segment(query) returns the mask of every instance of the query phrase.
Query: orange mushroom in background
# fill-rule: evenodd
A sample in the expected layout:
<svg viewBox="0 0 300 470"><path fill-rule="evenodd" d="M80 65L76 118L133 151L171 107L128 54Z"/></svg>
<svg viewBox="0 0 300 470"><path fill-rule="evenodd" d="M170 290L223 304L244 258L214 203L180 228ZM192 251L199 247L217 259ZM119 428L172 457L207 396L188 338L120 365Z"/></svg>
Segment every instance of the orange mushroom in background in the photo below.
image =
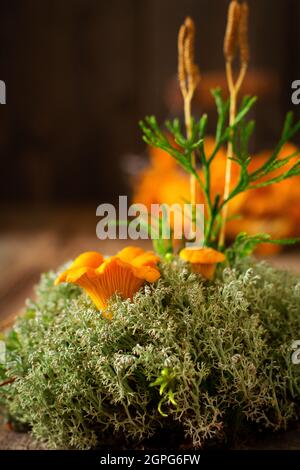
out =
<svg viewBox="0 0 300 470"><path fill-rule="evenodd" d="M269 233L275 239L299 236L300 218L299 202L300 198L300 175L293 178L270 186L248 191L239 195L229 203L229 220L226 227L227 238L233 240L239 232L246 232L250 235L263 232ZM149 148L150 156L150 163L133 182L134 193L133 198L134 202L144 203L149 209L152 203L183 204L189 200L189 180L172 157L160 149ZM211 179L211 195L222 194L224 185L226 158L226 152L221 147L212 164ZM263 164L271 155L271 151L265 151L252 157L249 170L253 171ZM278 245L262 244L256 251L263 255L271 255L283 248ZM282 159L296 152L297 148L292 143L287 143L281 150L280 155ZM238 179L240 170L239 166L233 162L231 184L235 185ZM206 137L205 142L205 151L209 156L215 144L213 137ZM197 196L197 203L204 203L203 196L199 190ZM295 163L296 157L286 164L287 171ZM201 177L201 168L198 173ZM275 171L271 176L276 176Z"/></svg>
<svg viewBox="0 0 300 470"><path fill-rule="evenodd" d="M193 272L201 274L205 279L212 280L214 276L217 264L225 261L225 255L218 251L211 248L185 248L180 251L180 258L190 263L192 268Z"/></svg>
<svg viewBox="0 0 300 470"><path fill-rule="evenodd" d="M120 295L123 299L132 298L145 282L153 283L159 279L160 275L157 265L159 258L152 252L146 252L142 248L134 247L127 247L112 257L105 259L100 253L94 252L86 252L77 257L70 267L58 276L55 283L57 285L63 282L73 283L82 287L92 300L96 307L103 312L104 317L111 319L111 313L105 312L109 299L116 293Z"/></svg>

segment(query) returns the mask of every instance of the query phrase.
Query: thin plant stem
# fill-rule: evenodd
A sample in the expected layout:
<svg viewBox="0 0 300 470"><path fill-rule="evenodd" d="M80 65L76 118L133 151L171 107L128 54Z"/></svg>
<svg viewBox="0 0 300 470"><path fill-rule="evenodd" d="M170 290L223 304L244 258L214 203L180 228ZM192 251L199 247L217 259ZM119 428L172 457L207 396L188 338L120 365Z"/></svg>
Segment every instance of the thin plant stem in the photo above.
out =
<svg viewBox="0 0 300 470"><path fill-rule="evenodd" d="M234 84L232 69L232 65L231 61L226 61L226 74L230 96L230 101L229 124L231 128L234 126L236 116L237 102L238 95L247 71L247 63L242 64L238 78ZM232 166L233 150L233 146L232 139L229 139L227 147L227 154L225 174L225 179L223 201L227 201L230 193ZM219 249L223 248L225 244L226 227L226 223L228 216L228 207L229 209L228 203L223 206L221 217L221 224L219 242Z"/></svg>
<svg viewBox="0 0 300 470"><path fill-rule="evenodd" d="M200 75L199 70L194 60L195 25L191 18L187 17L179 31L178 42L178 74L179 82L184 102L184 114L187 138L190 139L192 135L191 103L195 90L200 79ZM195 174L190 174L190 201L193 215L195 213L197 194L196 195L197 179ZM192 152L190 157L192 169L196 172L196 157L195 152ZM192 231L194 228L194 217L192 217Z"/></svg>
<svg viewBox="0 0 300 470"><path fill-rule="evenodd" d="M187 138L191 138L192 133L191 122L191 103L192 97L190 93L184 97L184 110L185 122ZM196 179L194 175L190 175L190 197L191 201L190 201L193 208L194 208L196 203L197 197L196 190L197 184ZM194 169L196 169L196 161L195 152L192 152L191 157L191 164Z"/></svg>

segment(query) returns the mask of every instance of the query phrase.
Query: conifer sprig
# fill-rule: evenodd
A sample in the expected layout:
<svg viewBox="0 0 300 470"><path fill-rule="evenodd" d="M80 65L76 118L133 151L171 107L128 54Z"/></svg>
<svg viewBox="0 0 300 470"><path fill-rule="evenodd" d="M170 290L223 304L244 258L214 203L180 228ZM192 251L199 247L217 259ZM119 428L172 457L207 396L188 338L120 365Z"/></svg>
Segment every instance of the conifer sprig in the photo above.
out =
<svg viewBox="0 0 300 470"><path fill-rule="evenodd" d="M300 152L295 152L281 159L281 150L300 130L300 121L295 123L293 113L289 112L286 117L280 139L269 158L258 169L250 170L251 158L249 148L249 143L255 129L255 121L248 118L249 114L256 101L256 97L245 96L239 105L238 96L247 71L250 55L248 36L248 23L249 9L246 1L231 0L229 7L224 44L224 54L226 66L226 74L230 98L224 101L220 88L212 90L218 114L215 133L215 145L211 154L207 155L205 149L206 130L208 118L205 113L197 122L191 115L191 101L200 77L199 70L194 60L194 48L195 26L191 19L187 18L180 29L178 40L179 61L178 74L180 88L184 99L185 123L185 133L181 128L179 120L167 121L164 130L160 128L154 116L147 117L140 123L143 133L143 139L148 145L160 148L172 156L177 162L191 177L191 203L194 208L196 191L194 185L198 183L204 197L206 217L205 224L204 245L224 249L225 245L226 223L228 219L228 203L242 192L271 185L300 174ZM212 196L211 187L211 165L222 147L227 147L227 154L224 187L220 189L220 193ZM239 177L234 187L231 178L231 170L233 161L240 167ZM233 64L239 50L239 72L235 80ZM254 240L263 241L261 236Z"/></svg>
<svg viewBox="0 0 300 470"><path fill-rule="evenodd" d="M187 173L194 176L204 194L206 207L205 242L206 246L216 246L217 239L220 231L220 216L223 208L236 196L246 191L274 184L300 174L300 152L294 152L284 158L280 158L280 153L285 144L293 138L300 130L300 121L294 123L293 113L288 113L285 120L280 140L268 160L255 170L250 172L249 166L251 159L249 148L250 140L255 128L255 121L248 118L250 112L257 98L246 96L242 101L232 125L227 124L228 118L229 104L228 100L223 100L221 89L216 89L212 91L214 97L218 114L215 135L215 145L213 150L210 154L206 154L204 145L208 118L205 113L197 122L192 118L191 127L191 135L188 139L181 128L179 120L167 121L164 130L160 128L155 117L151 116L140 122L144 140L148 145L160 148L170 154ZM211 165L221 147L225 145L230 141L232 143L233 153L230 159L240 166L240 176L235 186L230 190L228 197L224 200L219 193L213 198L211 194ZM201 174L197 170L197 166L192 166L192 153L196 154L196 161L202 169ZM292 158L296 160L290 168L285 168ZM272 175L276 169L276 177Z"/></svg>

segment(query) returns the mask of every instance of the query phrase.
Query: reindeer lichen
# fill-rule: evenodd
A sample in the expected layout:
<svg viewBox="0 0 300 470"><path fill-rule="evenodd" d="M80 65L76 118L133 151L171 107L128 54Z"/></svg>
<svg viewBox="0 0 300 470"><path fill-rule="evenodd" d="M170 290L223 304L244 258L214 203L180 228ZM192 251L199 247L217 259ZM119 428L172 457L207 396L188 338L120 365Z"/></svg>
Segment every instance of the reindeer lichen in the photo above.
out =
<svg viewBox="0 0 300 470"><path fill-rule="evenodd" d="M196 448L211 439L225 440L230 434L233 420L238 432L251 426L255 429L269 428L275 430L285 428L289 422L297 419L300 401L300 367L291 363L291 345L300 333L300 279L296 276L277 270L265 263L259 263L245 259L232 268L219 269L218 276L214 282L209 282L190 272L188 265L176 260L161 265L162 277L154 286L145 285L135 296L133 302L115 297L109 304L114 316L112 321L103 318L80 288L68 285L53 286L54 273L44 275L37 290L37 300L29 303L26 311L7 338L7 376L17 377L14 382L1 388L2 402L11 415L30 426L35 437L46 441L50 447L87 449L99 446L111 435L128 442L131 446L159 432L161 428L182 430ZM172 378L172 389L169 384L160 396L158 387L151 386L162 374L165 369ZM172 400L167 398L171 389Z"/></svg>

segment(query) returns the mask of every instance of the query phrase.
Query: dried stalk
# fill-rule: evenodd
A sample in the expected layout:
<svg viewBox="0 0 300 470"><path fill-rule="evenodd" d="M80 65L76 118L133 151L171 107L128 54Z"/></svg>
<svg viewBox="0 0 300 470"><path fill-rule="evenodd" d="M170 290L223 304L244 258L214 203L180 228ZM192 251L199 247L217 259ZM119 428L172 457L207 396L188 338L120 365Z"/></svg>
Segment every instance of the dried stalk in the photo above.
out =
<svg viewBox="0 0 300 470"><path fill-rule="evenodd" d="M227 25L224 42L224 54L226 62L226 75L230 98L229 125L231 126L235 123L238 95L246 74L250 57L248 39L248 6L246 2L240 5L236 0L232 0L229 6ZM233 151L233 146L230 140L227 147L227 154L223 200L226 201L230 193L231 176ZM228 204L224 204L221 216L221 225L219 243L219 248L224 247L225 243L226 223L228 215ZM232 64L238 48L240 52L240 69L238 77L234 82L233 73L233 68Z"/></svg>
<svg viewBox="0 0 300 470"><path fill-rule="evenodd" d="M184 102L184 111L186 131L187 137L190 138L192 133L191 122L191 104L193 96L200 79L200 74L198 66L197 66L194 61L195 24L191 18L187 17L184 23L179 30L178 41L178 75L179 83ZM192 207L194 207L196 203L196 178L191 174L190 181L190 195ZM191 162L194 169L196 166L196 160L194 152L191 156Z"/></svg>

